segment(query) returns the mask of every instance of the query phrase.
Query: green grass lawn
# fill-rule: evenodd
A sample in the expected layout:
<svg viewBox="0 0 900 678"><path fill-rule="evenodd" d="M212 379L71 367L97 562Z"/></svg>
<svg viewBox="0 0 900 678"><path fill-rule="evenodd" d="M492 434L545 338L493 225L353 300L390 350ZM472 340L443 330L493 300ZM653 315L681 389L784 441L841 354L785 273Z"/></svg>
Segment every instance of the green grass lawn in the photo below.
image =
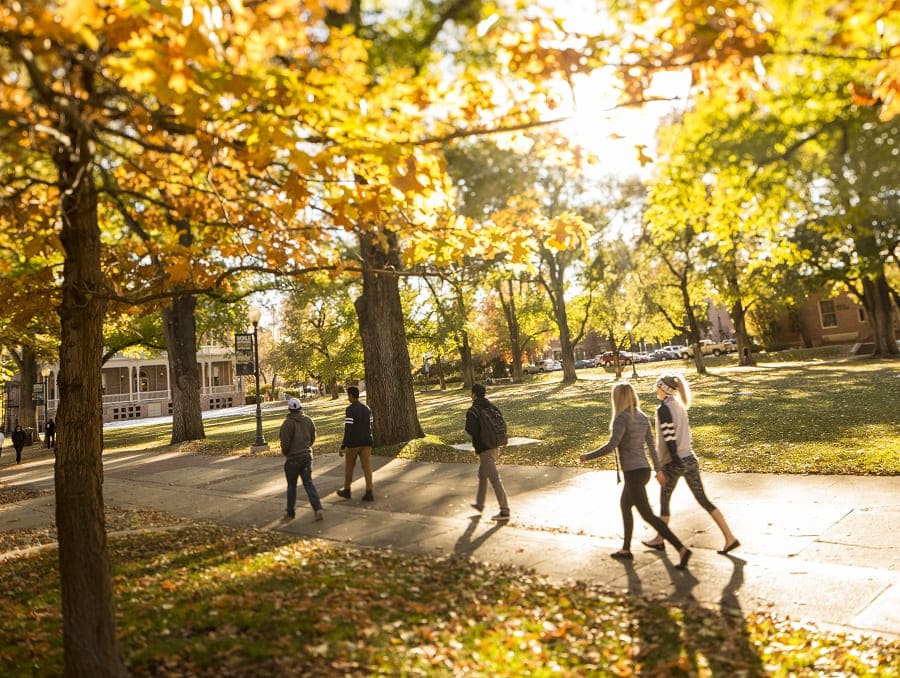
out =
<svg viewBox="0 0 900 678"><path fill-rule="evenodd" d="M654 380L661 370L682 369L693 387L694 404L690 411L696 450L704 469L729 472L869 474L900 474L900 411L896 393L900 383L900 361L841 357L825 352L789 352L760 356L756 368L738 368L732 356L709 360L709 374L699 377L688 362L638 365L639 378L633 380L648 415L655 411ZM577 465L579 455L606 442L610 415L609 392L615 376L611 370L598 369L579 371L579 382L563 387L559 372L529 377L527 383L491 387L488 396L503 408L512 435L537 439L539 444L505 448L503 464ZM417 394L419 416L426 438L375 450L380 454L432 461L476 462L473 455L453 450L451 444L468 442L463 430L465 412L471 401L468 393L457 387L446 391L433 390ZM248 453L256 425L252 415L206 420L206 440L183 446L186 451L215 454ZM336 451L342 435L344 400L317 399L307 409L319 428L318 450ZM170 432L168 424L105 431L106 449L162 447L168 443ZM270 454L278 454L277 432L286 410L282 406L264 409L264 431L273 448ZM598 468L611 467L612 458L599 461Z"/></svg>
<svg viewBox="0 0 900 678"><path fill-rule="evenodd" d="M846 675L895 676L900 669L900 642L819 630L769 616L642 599L583 583L558 585L519 569L456 558L409 557L388 551L360 550L315 540L296 541L284 534L195 524L158 531L110 537L119 636L130 675L232 676L333 675L528 675L781 676ZM49 549L4 562L4 585L0 591L4 619L0 629L0 674L5 676L62 675L61 623L56 551Z"/></svg>
<svg viewBox="0 0 900 678"><path fill-rule="evenodd" d="M274 532L232 529L183 521L152 510L109 510L107 516L119 636L130 675L248 676L301 675L491 675L814 676L826 675L895 676L900 674L900 641L830 631L735 607L709 608L629 595L586 583L554 583L525 570L457 557L427 557L356 548ZM697 449L706 468L735 471L897 474L900 454L900 412L893 401L900 374L898 361L767 356L756 368L738 369L725 358L711 362L710 374L700 378L688 371L696 396L692 415ZM0 676L61 675L62 669L60 598L53 528L0 534L5 584L0 588ZM574 465L579 454L605 441L608 427L611 373L595 368L574 385L561 386L558 373L533 377L526 384L497 387L489 394L505 410L513 435L537 438L540 444L504 451L504 463ZM462 427L470 396L457 389L418 394L419 417L429 436L379 453L442 461L474 461L474 456L449 447L465 440ZM186 453L247 454L256 432L253 414L206 420L207 439L178 447ZM106 430L106 449L168 449L168 424ZM307 408L319 427L321 452L338 449L346 402L319 399ZM655 405L651 392L657 372L674 364L640 366L636 384L648 413ZM277 431L286 410L281 406L265 410L265 434L278 456ZM30 495L12 493L10 501L25 501Z"/></svg>

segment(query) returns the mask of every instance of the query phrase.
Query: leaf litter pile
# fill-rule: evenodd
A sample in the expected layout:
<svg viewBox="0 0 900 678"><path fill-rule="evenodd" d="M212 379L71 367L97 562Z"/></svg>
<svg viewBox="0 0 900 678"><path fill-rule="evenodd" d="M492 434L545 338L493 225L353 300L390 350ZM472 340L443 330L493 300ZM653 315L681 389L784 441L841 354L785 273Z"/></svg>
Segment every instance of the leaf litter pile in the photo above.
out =
<svg viewBox="0 0 900 678"><path fill-rule="evenodd" d="M125 533L110 538L119 634L129 672L133 675L202 676L363 675L653 675L657 676L858 675L891 676L900 672L900 642L826 631L767 616L726 612L633 597L585 583L555 584L519 568L492 565L457 557L437 558L358 549L317 540L298 540L280 533L193 524L157 532ZM0 603L5 615L0 632L0 674L5 676L62 674L60 602L55 551L44 551L7 559Z"/></svg>

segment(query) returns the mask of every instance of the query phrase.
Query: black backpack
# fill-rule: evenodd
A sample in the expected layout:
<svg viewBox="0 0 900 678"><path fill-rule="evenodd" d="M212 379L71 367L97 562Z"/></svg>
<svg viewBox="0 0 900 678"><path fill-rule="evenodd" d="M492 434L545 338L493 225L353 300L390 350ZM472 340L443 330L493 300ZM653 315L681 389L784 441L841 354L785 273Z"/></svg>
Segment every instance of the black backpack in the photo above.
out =
<svg viewBox="0 0 900 678"><path fill-rule="evenodd" d="M507 425L500 410L491 404L486 407L477 407L480 432L480 438L482 443L486 449L494 449L508 444Z"/></svg>

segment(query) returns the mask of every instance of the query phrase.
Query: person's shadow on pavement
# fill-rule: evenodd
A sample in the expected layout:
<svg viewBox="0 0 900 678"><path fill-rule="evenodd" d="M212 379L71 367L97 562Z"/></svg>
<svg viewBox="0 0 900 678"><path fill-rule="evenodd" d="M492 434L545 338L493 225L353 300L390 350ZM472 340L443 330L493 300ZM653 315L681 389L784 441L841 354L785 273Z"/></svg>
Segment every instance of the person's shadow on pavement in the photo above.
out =
<svg viewBox="0 0 900 678"><path fill-rule="evenodd" d="M731 577L723 589L720 601L720 608L724 616L728 610L733 612L742 613L740 604L737 595L744 582L744 575L743 571L746 561L730 554L725 555L732 561L734 568Z"/></svg>
<svg viewBox="0 0 900 678"><path fill-rule="evenodd" d="M504 523L496 523L483 533L473 540L472 537L481 519L481 515L474 515L469 518L469 523L465 530L456 541L453 550L455 554L460 555L467 556L472 554L488 539L504 525Z"/></svg>
<svg viewBox="0 0 900 678"><path fill-rule="evenodd" d="M674 589L668 598L671 601L688 600L696 600L693 594L693 590L700 582L689 569L680 570L675 568L675 564L664 555L660 554L660 560L663 563Z"/></svg>
<svg viewBox="0 0 900 678"><path fill-rule="evenodd" d="M624 568L627 581L627 591L630 596L641 596L643 593L642 581L638 575L637 570L632 560L616 560Z"/></svg>

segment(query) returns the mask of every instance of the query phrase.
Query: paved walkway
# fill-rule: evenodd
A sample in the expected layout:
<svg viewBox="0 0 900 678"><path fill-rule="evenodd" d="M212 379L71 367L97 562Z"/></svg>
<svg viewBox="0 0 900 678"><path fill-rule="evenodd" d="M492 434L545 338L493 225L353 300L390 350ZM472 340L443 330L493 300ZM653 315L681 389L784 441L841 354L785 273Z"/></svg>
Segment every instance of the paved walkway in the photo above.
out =
<svg viewBox="0 0 900 678"><path fill-rule="evenodd" d="M650 533L636 515L633 564L611 560L607 555L620 547L621 527L615 472L574 468L500 467L513 509L513 521L501 527L486 518L495 508L490 490L485 518L481 518L468 506L475 495L476 465L438 464L375 457L375 503L362 503L362 479L353 484L353 500L342 500L333 493L341 485L343 460L333 453L316 456L314 478L325 504L325 521L315 523L301 487L297 520L283 524L284 480L280 457L223 457L144 453L118 453L105 456L104 498L108 506L139 506L238 527L251 526L366 546L437 555L460 553L484 560L519 564L558 580L583 579L645 595L681 600L690 598L713 608L730 607L742 613L764 610L797 619L900 638L900 477L796 476L704 473L708 495L722 510L743 545L728 558L715 553L723 545L719 531L682 484L673 496L674 531L695 551L688 572L675 571L672 549L660 553L644 549L638 541ZM47 526L53 521L53 499L52 495L0 507L0 530ZM15 466L5 453L0 464L3 481L11 485L53 489L52 458L37 459ZM652 504L657 505L655 481L651 481Z"/></svg>

